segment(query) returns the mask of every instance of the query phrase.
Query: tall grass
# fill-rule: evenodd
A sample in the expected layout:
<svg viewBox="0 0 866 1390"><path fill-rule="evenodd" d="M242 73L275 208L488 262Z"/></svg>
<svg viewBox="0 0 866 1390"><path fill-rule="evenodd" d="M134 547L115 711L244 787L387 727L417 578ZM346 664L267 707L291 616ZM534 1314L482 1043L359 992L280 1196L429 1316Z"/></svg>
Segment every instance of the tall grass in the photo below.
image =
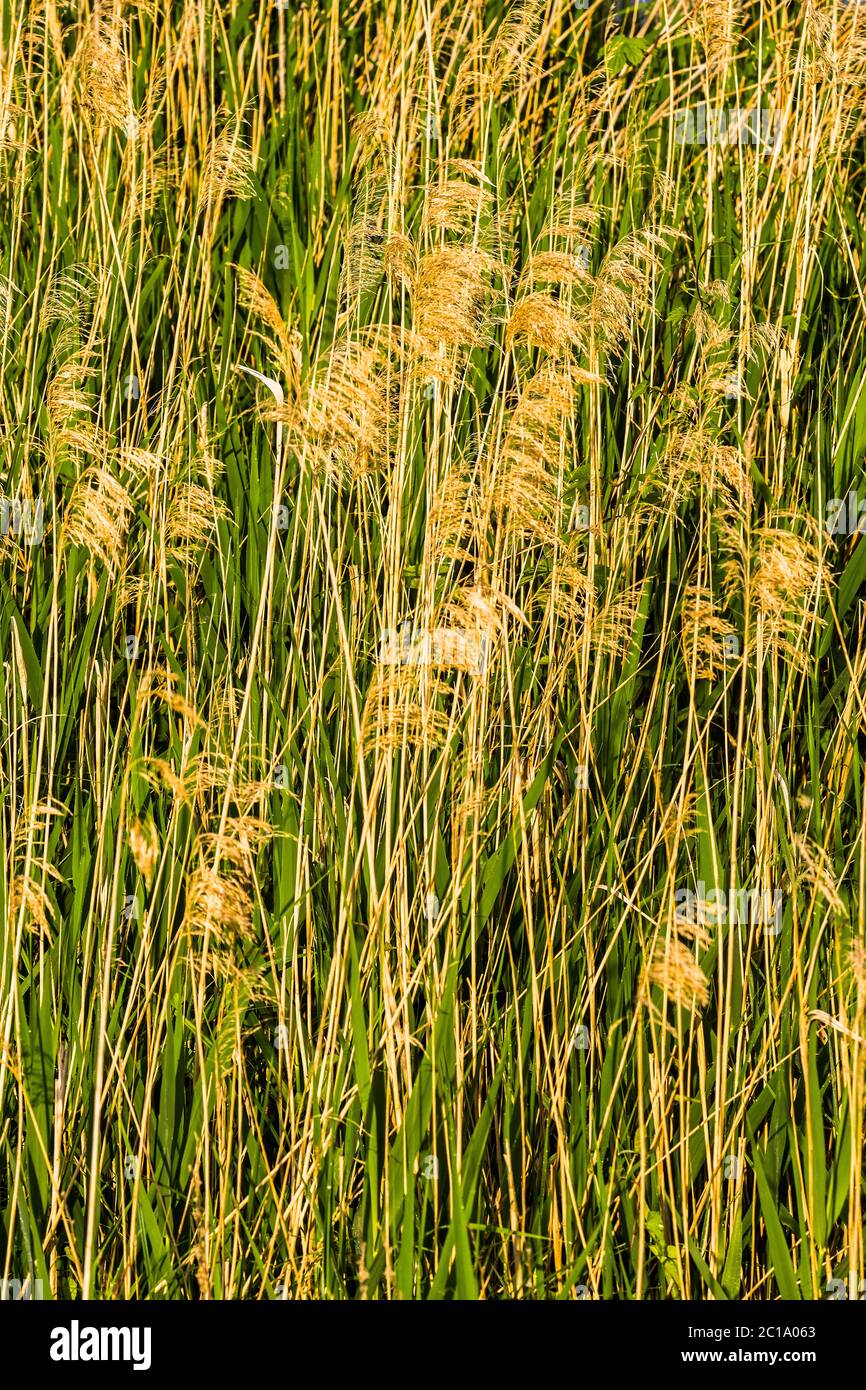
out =
<svg viewBox="0 0 866 1390"><path fill-rule="evenodd" d="M865 485L864 6L699 0L636 4L395 0L65 5L8 0L0 34L0 395L4 532L0 540L0 752L3 941L0 971L0 1252L4 1280L41 1281L46 1297L753 1298L856 1296L864 1277L862 1165L866 1044L863 544L857 529L827 526L828 504ZM684 113L728 112L703 144ZM773 119L737 136L732 112L755 108Z"/></svg>

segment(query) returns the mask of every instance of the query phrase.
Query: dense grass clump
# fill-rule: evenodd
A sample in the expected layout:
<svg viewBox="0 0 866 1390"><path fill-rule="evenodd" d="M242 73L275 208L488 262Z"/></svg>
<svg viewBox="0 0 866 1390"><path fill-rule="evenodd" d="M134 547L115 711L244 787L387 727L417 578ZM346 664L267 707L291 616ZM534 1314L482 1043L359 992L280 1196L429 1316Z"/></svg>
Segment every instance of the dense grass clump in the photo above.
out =
<svg viewBox="0 0 866 1390"><path fill-rule="evenodd" d="M351 0L8 3L0 20L0 913L0 1275L66 1298L816 1298L862 1288L866 985L866 590L864 179L866 5L774 1Z"/></svg>

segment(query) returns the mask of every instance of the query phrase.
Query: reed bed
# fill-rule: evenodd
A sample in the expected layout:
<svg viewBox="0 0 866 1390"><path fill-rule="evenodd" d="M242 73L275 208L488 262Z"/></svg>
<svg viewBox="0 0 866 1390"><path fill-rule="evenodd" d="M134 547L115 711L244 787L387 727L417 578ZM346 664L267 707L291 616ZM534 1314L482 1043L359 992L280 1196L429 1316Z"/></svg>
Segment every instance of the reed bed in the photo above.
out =
<svg viewBox="0 0 866 1390"><path fill-rule="evenodd" d="M866 719L861 508L866 450L864 166L866 6L840 2L362 0L7 3L0 19L0 914L0 1277L63 1298L753 1299L858 1297L864 1286L862 1158L866 1069Z"/></svg>

